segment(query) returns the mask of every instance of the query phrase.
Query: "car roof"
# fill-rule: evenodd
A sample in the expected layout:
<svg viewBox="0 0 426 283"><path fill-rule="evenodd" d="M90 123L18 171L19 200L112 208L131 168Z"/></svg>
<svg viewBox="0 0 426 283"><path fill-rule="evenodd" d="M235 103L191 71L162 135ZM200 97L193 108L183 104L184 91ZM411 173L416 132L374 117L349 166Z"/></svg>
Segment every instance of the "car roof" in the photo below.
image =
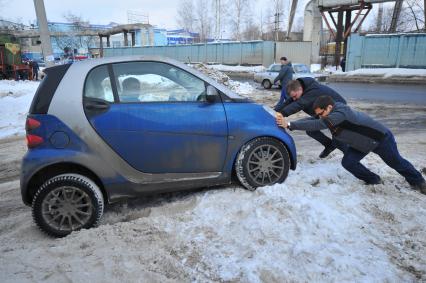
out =
<svg viewBox="0 0 426 283"><path fill-rule="evenodd" d="M194 68L191 67L179 61L164 56L150 55L133 55L131 56L119 56L98 58L94 59L90 59L82 61L74 62L71 67L73 70L80 69L81 74L84 74L84 76L92 69L98 66L106 64L121 63L127 62L144 61L149 62L149 61L165 63L171 64L197 76L204 80L218 89L226 95L232 99L243 99L235 93L225 86L217 82L208 76Z"/></svg>

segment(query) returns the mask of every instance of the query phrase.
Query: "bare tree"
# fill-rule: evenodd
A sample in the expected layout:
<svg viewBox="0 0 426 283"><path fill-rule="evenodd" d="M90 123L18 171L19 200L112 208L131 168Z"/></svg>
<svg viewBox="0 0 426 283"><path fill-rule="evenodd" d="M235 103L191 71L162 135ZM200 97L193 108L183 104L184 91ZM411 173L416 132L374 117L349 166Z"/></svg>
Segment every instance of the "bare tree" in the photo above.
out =
<svg viewBox="0 0 426 283"><path fill-rule="evenodd" d="M256 23L256 22L252 14L253 13L248 13L245 21L244 22L244 26L243 30L241 34L241 39L244 40L256 40L261 39L262 35L261 31L261 27L259 23Z"/></svg>
<svg viewBox="0 0 426 283"><path fill-rule="evenodd" d="M419 31L425 28L425 16L424 9L425 11L424 2L423 4L421 0L407 0L403 3L405 4L402 13L401 17L404 21L406 25L406 29L413 31L411 30Z"/></svg>
<svg viewBox="0 0 426 283"><path fill-rule="evenodd" d="M280 24L283 23L285 18L287 18L287 13L286 13L284 8L283 1L281 0L272 0L270 4L273 4L274 27L274 40L279 42L280 38L280 34L281 28L284 25Z"/></svg>
<svg viewBox="0 0 426 283"><path fill-rule="evenodd" d="M69 12L64 15L64 17L70 25L69 29L65 32L62 27L58 27L52 26L52 30L58 33L52 37L54 41L60 49L65 50L72 49L70 50L76 49L83 48L87 50L93 45L95 41L95 37L92 32L89 22L82 19L82 18Z"/></svg>
<svg viewBox="0 0 426 283"><path fill-rule="evenodd" d="M196 18L195 21L195 27L199 34L201 43L202 42L206 42L211 35L212 31L212 21L211 14L212 16L210 1L208 0L199 0L196 2L195 13Z"/></svg>
<svg viewBox="0 0 426 283"><path fill-rule="evenodd" d="M245 18L246 18L249 10L249 6L252 2L249 0L228 0L228 4L229 10L228 9L229 16L230 22L229 20L233 33L233 38L239 41L241 40L241 36L244 19Z"/></svg>
<svg viewBox="0 0 426 283"><path fill-rule="evenodd" d="M425 28L424 13L424 5L423 0L405 0L402 7L398 20L396 24L396 31L400 32L419 31ZM384 31L388 31L390 28L394 9L394 5L384 5L382 15L382 22L380 28L377 23L371 23L367 30L377 32Z"/></svg>
<svg viewBox="0 0 426 283"><path fill-rule="evenodd" d="M188 31L193 31L194 29L195 21L196 19L194 5L193 0L180 0L178 5L177 12L177 23L183 28Z"/></svg>

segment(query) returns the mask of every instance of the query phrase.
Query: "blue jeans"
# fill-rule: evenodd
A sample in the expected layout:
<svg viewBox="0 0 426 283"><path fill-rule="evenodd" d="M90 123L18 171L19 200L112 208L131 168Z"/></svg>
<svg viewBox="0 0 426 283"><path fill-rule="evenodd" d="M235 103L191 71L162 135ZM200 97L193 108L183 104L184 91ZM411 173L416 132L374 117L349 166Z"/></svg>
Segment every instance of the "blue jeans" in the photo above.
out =
<svg viewBox="0 0 426 283"><path fill-rule="evenodd" d="M411 185L418 185L425 181L420 172L416 170L412 164L401 156L397 148L397 145L394 137L392 133L388 132L383 140L373 152L378 155L387 165L395 170L406 179L407 182ZM360 160L364 158L368 153L363 153L354 149L349 147L344 154L342 161L342 166L356 177L368 183L375 183L380 181L380 176L372 172L360 163Z"/></svg>
<svg viewBox="0 0 426 283"><path fill-rule="evenodd" d="M276 110L280 109L283 105L284 103L288 98L286 92L286 87L284 86L282 86L280 99L279 101L274 108Z"/></svg>

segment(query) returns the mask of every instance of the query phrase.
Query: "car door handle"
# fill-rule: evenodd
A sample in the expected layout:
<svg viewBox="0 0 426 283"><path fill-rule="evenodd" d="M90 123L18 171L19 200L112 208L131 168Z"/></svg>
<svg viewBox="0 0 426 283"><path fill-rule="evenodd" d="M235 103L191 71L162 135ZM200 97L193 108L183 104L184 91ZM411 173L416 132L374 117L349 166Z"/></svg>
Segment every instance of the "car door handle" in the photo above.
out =
<svg viewBox="0 0 426 283"><path fill-rule="evenodd" d="M105 110L109 108L109 104L100 102L90 102L85 105L85 108L88 110Z"/></svg>

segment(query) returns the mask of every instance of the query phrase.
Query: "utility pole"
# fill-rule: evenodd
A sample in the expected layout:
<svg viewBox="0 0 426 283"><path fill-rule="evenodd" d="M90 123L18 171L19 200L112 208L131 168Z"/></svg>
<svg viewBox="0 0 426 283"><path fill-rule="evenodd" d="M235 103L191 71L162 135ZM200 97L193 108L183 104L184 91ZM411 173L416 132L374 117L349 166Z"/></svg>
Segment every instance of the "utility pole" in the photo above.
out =
<svg viewBox="0 0 426 283"><path fill-rule="evenodd" d="M424 13L424 30L426 33L426 0L424 0L424 7L423 5Z"/></svg>
<svg viewBox="0 0 426 283"><path fill-rule="evenodd" d="M279 21L280 15L282 13L277 12L274 14L275 18L274 24L275 24L274 28L275 34L275 41L278 41L279 39L279 33L280 19Z"/></svg>
<svg viewBox="0 0 426 283"><path fill-rule="evenodd" d="M396 29L398 21L402 6L403 2L403 0L396 0L393 12L390 29L388 30L391 32L396 32Z"/></svg>
<svg viewBox="0 0 426 283"><path fill-rule="evenodd" d="M54 65L54 59L51 42L50 37L50 33L48 29L48 25L47 20L44 3L44 0L34 0L34 4L37 18L38 25L40 36L42 50L44 59L47 67L50 67Z"/></svg>
<svg viewBox="0 0 426 283"><path fill-rule="evenodd" d="M298 0L292 0L291 9L289 15L289 21L287 33L287 39L290 38L290 35L293 22L295 14L296 8L297 8Z"/></svg>
<svg viewBox="0 0 426 283"><path fill-rule="evenodd" d="M221 21L221 0L215 0L215 9L216 7L215 15L216 21L215 34L216 40L221 40L222 38Z"/></svg>
<svg viewBox="0 0 426 283"><path fill-rule="evenodd" d="M379 5L378 16L377 14L376 28L376 32L380 32L382 27L383 17L383 3L380 3Z"/></svg>

